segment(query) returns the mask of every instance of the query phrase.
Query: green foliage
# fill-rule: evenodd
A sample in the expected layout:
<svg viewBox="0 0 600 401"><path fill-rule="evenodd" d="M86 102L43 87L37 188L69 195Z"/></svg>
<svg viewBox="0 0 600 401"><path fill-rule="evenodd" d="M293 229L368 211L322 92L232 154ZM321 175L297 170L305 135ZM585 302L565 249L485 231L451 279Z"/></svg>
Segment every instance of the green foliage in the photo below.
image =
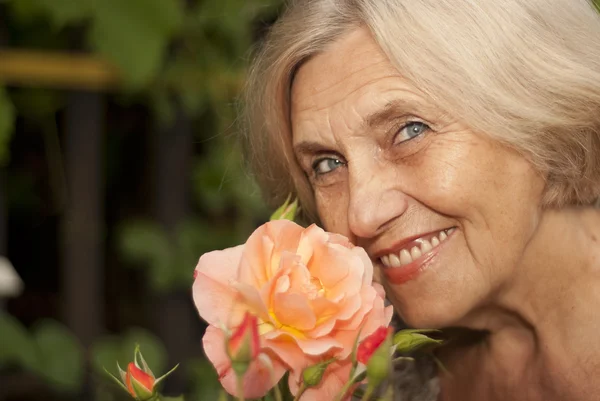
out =
<svg viewBox="0 0 600 401"><path fill-rule="evenodd" d="M78 341L70 331L63 325L55 321L49 320L44 320L36 325L33 332L33 337L39 352L39 364L36 365L36 372L59 390L70 392L74 392L78 391L82 384L83 374L85 370L84 365L83 350Z"/></svg>
<svg viewBox="0 0 600 401"><path fill-rule="evenodd" d="M439 330L427 329L404 329L406 330L401 330L394 335L393 340L393 345L395 346L395 350L402 353L408 353L425 348L433 348L441 345L444 341L432 338L427 335L430 333L439 333Z"/></svg>
<svg viewBox="0 0 600 401"><path fill-rule="evenodd" d="M38 363L38 356L35 349L35 343L33 339L22 324L16 318L4 313L0 313L0 331L2 339L0 342L0 367L8 365L16 365L32 371L35 370Z"/></svg>
<svg viewBox="0 0 600 401"><path fill-rule="evenodd" d="M40 6L37 0L7 0L11 7L11 16L16 19L20 23L29 23L36 20L40 18L44 15L44 10Z"/></svg>
<svg viewBox="0 0 600 401"><path fill-rule="evenodd" d="M38 88L19 88L12 93L12 100L20 115L29 120L44 121L48 119L54 119L55 113L63 109L66 103L63 93L53 90Z"/></svg>
<svg viewBox="0 0 600 401"><path fill-rule="evenodd" d="M9 145L13 132L16 115L15 114L15 109L4 87L0 86L0 166L7 164L9 159Z"/></svg>
<svg viewBox="0 0 600 401"><path fill-rule="evenodd" d="M209 361L205 359L196 359L189 362L189 367L188 371L189 379L192 384L190 400L218 400L222 389L215 369Z"/></svg>
<svg viewBox="0 0 600 401"><path fill-rule="evenodd" d="M167 360L167 352L160 339L149 331L139 328L130 328L128 331L120 336L106 336L99 340L92 346L91 353L91 360L94 371L103 377L105 376L104 368L114 374L118 377L119 375L116 365L117 361L124 370L129 362L133 361L135 348L138 343L145 359L152 370L158 377L165 372Z"/></svg>
<svg viewBox="0 0 600 401"><path fill-rule="evenodd" d="M291 198L291 193L286 200L276 211L272 213L269 220L274 220L285 219L289 220L294 221L299 210L298 204L298 200L296 199L292 202L290 202Z"/></svg>
<svg viewBox="0 0 600 401"><path fill-rule="evenodd" d="M70 24L80 23L82 21L92 17L93 13L92 0L29 0L40 13L47 15L56 29L60 29Z"/></svg>
<svg viewBox="0 0 600 401"><path fill-rule="evenodd" d="M38 375L44 379L59 392L76 392L81 388L84 369L84 363L82 347L77 340L64 325L52 320L45 320L38 323L30 333L13 317L0 313L0 333L2 333L2 340L0 344L0 367L4 365L14 365Z"/></svg>
<svg viewBox="0 0 600 401"><path fill-rule="evenodd" d="M224 226L214 226L205 221L191 219L181 223L171 239L165 230L157 224L149 221L140 220L129 222L123 225L119 235L120 250L127 259L132 262L140 262L149 269L149 278L154 289L158 291L166 291L180 288L188 289L192 282L193 271L200 254L204 252L233 245L235 238L230 227Z"/></svg>
<svg viewBox="0 0 600 401"><path fill-rule="evenodd" d="M260 216L265 214L265 208L261 201L258 190L253 181L244 170L241 152L236 146L232 146L231 142L233 138L218 137L211 141L210 151L203 157L197 159L193 169L193 181L196 198L202 207L206 209L211 215L222 214L228 209L234 208L244 216Z"/></svg>
<svg viewBox="0 0 600 401"><path fill-rule="evenodd" d="M164 60L167 48L174 36L182 26L184 13L181 2L177 0L103 0L95 2L94 19L90 34L90 42L95 50L113 60L122 70L127 86L133 89L139 89L148 84L157 76Z"/></svg>

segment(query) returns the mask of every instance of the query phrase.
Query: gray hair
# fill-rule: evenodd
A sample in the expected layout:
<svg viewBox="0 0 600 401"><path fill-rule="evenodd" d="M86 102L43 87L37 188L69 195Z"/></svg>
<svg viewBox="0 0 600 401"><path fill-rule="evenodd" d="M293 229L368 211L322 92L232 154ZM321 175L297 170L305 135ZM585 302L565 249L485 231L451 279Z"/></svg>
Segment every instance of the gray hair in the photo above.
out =
<svg viewBox="0 0 600 401"><path fill-rule="evenodd" d="M299 197L308 217L316 220L312 190L293 153L290 119L290 90L295 71L312 56L323 51L343 34L360 27L368 28L376 41L405 79L422 92L433 104L476 131L491 137L523 154L546 179L544 206L591 205L600 197L600 17L591 2L586 0L298 0L290 3L283 15L273 27L255 57L245 92L244 135L249 162L268 200L276 204L291 193Z"/></svg>

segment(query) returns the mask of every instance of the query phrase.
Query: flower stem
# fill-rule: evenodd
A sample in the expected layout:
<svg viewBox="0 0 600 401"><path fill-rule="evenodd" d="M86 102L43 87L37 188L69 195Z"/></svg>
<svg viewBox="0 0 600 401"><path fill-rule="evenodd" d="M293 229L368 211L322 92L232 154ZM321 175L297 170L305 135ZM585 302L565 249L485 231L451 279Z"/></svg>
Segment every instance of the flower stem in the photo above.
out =
<svg viewBox="0 0 600 401"><path fill-rule="evenodd" d="M307 387L305 384L306 383L302 383L294 399L294 401L299 401L301 396L302 396L305 391L306 391Z"/></svg>
<svg viewBox="0 0 600 401"><path fill-rule="evenodd" d="M282 398L281 390L279 386L279 383L277 383L274 387L275 400L278 401L280 401L284 400Z"/></svg>
<svg viewBox="0 0 600 401"><path fill-rule="evenodd" d="M367 388L361 399L361 401L368 401L374 393L375 387L369 384L367 387Z"/></svg>
<svg viewBox="0 0 600 401"><path fill-rule="evenodd" d="M237 400L240 401L245 401L243 383L243 375L236 375L237 379Z"/></svg>
<svg viewBox="0 0 600 401"><path fill-rule="evenodd" d="M354 380L351 380L347 382L338 394L335 400L335 401L339 401L343 400L346 394L354 383Z"/></svg>

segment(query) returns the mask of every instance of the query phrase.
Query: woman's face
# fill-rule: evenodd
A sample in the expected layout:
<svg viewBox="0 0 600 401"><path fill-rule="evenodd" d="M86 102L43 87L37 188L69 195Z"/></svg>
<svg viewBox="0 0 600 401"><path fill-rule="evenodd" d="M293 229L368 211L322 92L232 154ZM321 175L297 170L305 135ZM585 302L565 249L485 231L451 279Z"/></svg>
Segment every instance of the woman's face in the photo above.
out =
<svg viewBox="0 0 600 401"><path fill-rule="evenodd" d="M365 30L356 30L344 36L325 51L311 59L298 70L292 89L292 123L294 148L299 162L311 181L320 218L327 230L345 235L356 244L364 247L379 268L390 299L407 323L421 327L438 327L455 324L494 296L517 273L524 250L537 225L544 182L523 157L480 134L476 133L433 106L395 70L381 50Z"/></svg>

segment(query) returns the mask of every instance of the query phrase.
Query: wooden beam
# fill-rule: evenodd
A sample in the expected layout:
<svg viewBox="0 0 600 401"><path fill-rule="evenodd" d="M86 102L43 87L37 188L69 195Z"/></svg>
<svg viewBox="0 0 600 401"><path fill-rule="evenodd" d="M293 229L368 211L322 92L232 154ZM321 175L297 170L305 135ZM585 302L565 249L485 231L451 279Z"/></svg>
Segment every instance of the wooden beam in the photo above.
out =
<svg viewBox="0 0 600 401"><path fill-rule="evenodd" d="M94 55L70 53L49 52L26 50L0 49L0 81L7 85L37 87L50 87L54 88L99 91L104 91L117 88L121 82L119 70L106 60Z"/></svg>

